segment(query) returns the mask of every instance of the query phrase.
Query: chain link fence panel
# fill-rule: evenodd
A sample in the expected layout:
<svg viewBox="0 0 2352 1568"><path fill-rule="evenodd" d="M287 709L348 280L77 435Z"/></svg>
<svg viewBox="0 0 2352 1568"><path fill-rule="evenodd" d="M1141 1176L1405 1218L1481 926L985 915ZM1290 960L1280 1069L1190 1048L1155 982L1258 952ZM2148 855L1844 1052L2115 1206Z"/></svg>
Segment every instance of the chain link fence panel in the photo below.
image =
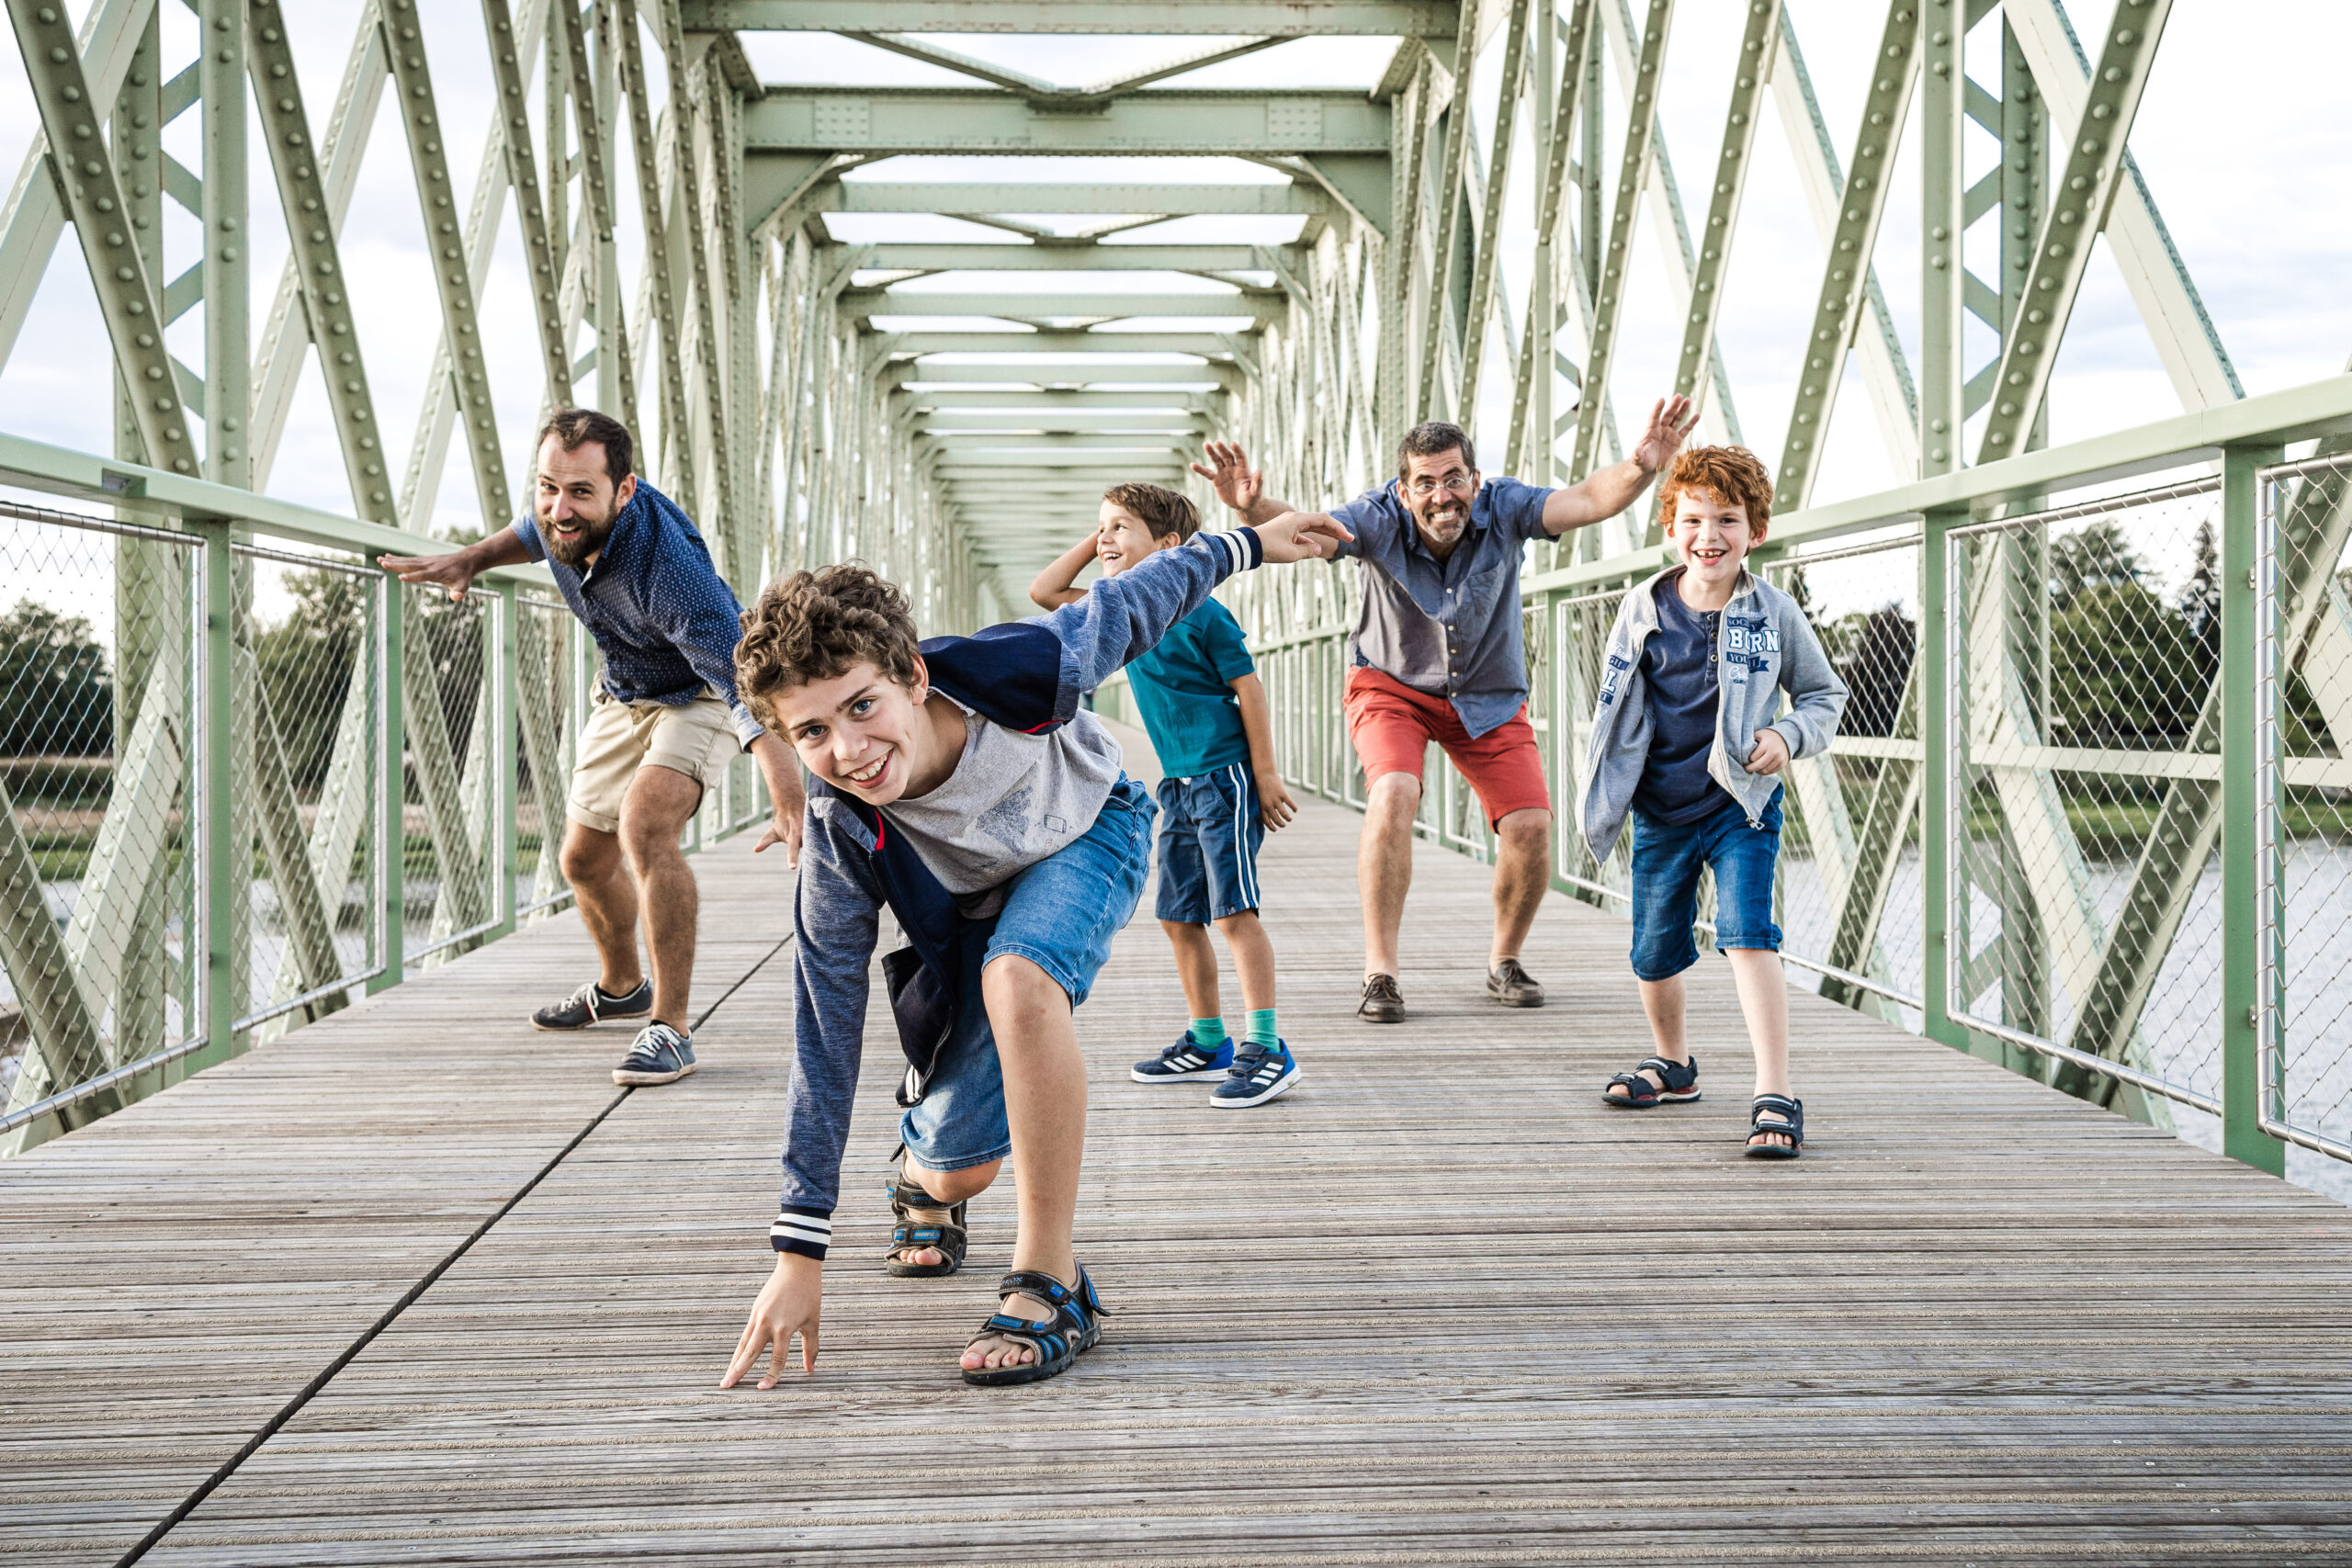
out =
<svg viewBox="0 0 2352 1568"><path fill-rule="evenodd" d="M199 1039L202 1029L200 908L194 843L200 796L193 736L199 732L198 631L204 624L200 538L12 503L0 509L0 1088L10 1126L0 1134L0 1152L12 1152L31 1109ZM121 1099L109 1089L60 1107L73 1126L117 1108Z"/></svg>
<svg viewBox="0 0 2352 1568"><path fill-rule="evenodd" d="M2262 476L2257 545L2257 840L2262 897L2262 1120L2266 1130L2306 1150L2352 1160L2352 454L2270 468ZM2352 1182L2340 1176L2330 1190L2352 1198Z"/></svg>
<svg viewBox="0 0 2352 1568"><path fill-rule="evenodd" d="M2218 1148L2221 1081L2220 739L2220 480L2212 478L1952 530L1950 536L1952 791L1951 1012L1956 1021L2034 1054L2053 1083L2101 1104L2139 1097L2132 1108Z"/></svg>

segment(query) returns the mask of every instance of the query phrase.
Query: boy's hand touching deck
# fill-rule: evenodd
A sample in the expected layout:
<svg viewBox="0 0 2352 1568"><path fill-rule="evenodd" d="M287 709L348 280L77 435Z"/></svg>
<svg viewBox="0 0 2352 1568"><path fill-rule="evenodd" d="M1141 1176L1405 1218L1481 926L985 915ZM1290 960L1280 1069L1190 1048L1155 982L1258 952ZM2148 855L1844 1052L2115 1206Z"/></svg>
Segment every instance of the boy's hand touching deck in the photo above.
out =
<svg viewBox="0 0 2352 1568"><path fill-rule="evenodd" d="M1274 831L1289 825L1295 818L1297 806L1278 773L1260 772L1253 776L1260 800L1261 824L1269 831Z"/></svg>
<svg viewBox="0 0 2352 1568"><path fill-rule="evenodd" d="M1776 774L1785 767L1791 757L1788 742L1778 730L1766 728L1757 732L1754 746L1744 765L1750 773L1767 775Z"/></svg>
<svg viewBox="0 0 2352 1568"><path fill-rule="evenodd" d="M769 1370L757 1385L763 1390L773 1388L784 1374L789 1344L796 1332L801 1339L803 1374L812 1374L818 1352L821 1294L821 1263L814 1258L792 1253L778 1253L775 1270L757 1298L729 1367L718 1386L730 1389L754 1369L763 1351L774 1344L774 1357Z"/></svg>
<svg viewBox="0 0 2352 1568"><path fill-rule="evenodd" d="M1286 513L1267 522L1252 525L1257 533L1265 562L1272 564L1336 558L1340 542L1352 542L1354 536L1327 513Z"/></svg>

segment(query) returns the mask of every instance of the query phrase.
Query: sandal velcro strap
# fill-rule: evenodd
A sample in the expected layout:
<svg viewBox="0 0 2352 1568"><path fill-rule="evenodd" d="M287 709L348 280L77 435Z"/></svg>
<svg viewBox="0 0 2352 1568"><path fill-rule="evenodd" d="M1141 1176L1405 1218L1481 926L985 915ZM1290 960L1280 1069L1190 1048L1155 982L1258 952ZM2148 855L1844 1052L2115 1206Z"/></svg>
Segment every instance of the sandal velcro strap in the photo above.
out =
<svg viewBox="0 0 2352 1568"><path fill-rule="evenodd" d="M1751 1128L1747 1140L1750 1147L1770 1153L1792 1153L1802 1147L1804 1141L1804 1114L1802 1101L1785 1096L1768 1094L1755 1097L1751 1103ZM1753 1141L1760 1134L1777 1134L1789 1138L1788 1147L1757 1144ZM1766 1112L1773 1113L1779 1120L1767 1120Z"/></svg>
<svg viewBox="0 0 2352 1568"><path fill-rule="evenodd" d="M971 1345L990 1337L1024 1342L1035 1351L1036 1359L1023 1365L966 1370L962 1376L968 1384L997 1385L1032 1382L1057 1375L1099 1339L1103 1308L1082 1268L1076 1287L1066 1286L1051 1275L1036 1270L1015 1270L1000 1280L1001 1297L1024 1296L1049 1303L1050 1316L1029 1320L1001 1310L990 1316L972 1337Z"/></svg>
<svg viewBox="0 0 2352 1568"><path fill-rule="evenodd" d="M886 1270L897 1277L944 1277L959 1270L968 1246L965 1202L947 1203L905 1180L902 1174L889 1190L891 1206L898 1223L886 1255ZM902 1254L925 1248L940 1253L945 1261L935 1264L915 1264L905 1261ZM946 1220L916 1220L910 1211L946 1212Z"/></svg>

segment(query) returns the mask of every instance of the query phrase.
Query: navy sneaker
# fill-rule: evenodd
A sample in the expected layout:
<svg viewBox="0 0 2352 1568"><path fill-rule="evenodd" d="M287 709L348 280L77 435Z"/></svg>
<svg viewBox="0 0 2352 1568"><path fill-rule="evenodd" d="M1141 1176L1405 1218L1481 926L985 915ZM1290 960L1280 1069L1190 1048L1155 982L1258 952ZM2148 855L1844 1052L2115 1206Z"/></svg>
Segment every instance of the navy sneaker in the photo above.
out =
<svg viewBox="0 0 2352 1568"><path fill-rule="evenodd" d="M646 1017L652 1010L652 985L647 977L634 990L617 997L604 992L596 980L586 983L563 1002L537 1010L530 1019L534 1026L541 1031L560 1032L581 1029L605 1020Z"/></svg>
<svg viewBox="0 0 2352 1568"><path fill-rule="evenodd" d="M665 1023L654 1022L641 1029L621 1066L613 1070L613 1082L625 1086L652 1086L670 1083L697 1070L690 1037Z"/></svg>
<svg viewBox="0 0 2352 1568"><path fill-rule="evenodd" d="M1235 1045L1229 1035L1213 1054L1198 1045L1188 1032L1164 1050L1158 1057L1135 1064L1130 1074L1135 1082L1163 1083L1225 1077L1234 1057Z"/></svg>
<svg viewBox="0 0 2352 1568"><path fill-rule="evenodd" d="M1301 1071L1285 1043L1280 1041L1272 1048L1254 1043L1246 1044L1236 1053L1225 1081L1213 1091L1211 1103L1219 1108L1246 1108L1261 1104L1286 1092L1300 1080Z"/></svg>

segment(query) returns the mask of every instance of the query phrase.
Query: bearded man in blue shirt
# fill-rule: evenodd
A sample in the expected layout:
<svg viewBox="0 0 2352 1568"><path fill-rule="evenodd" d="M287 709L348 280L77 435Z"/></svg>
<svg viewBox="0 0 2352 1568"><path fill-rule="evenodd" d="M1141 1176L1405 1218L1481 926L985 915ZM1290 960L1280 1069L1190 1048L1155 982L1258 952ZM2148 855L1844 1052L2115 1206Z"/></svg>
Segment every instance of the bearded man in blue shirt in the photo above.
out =
<svg viewBox="0 0 2352 1568"><path fill-rule="evenodd" d="M540 432L534 511L506 529L453 554L422 558L382 557L378 563L407 582L439 586L458 599L480 572L543 560L570 609L594 638L605 665L594 705L579 736L560 863L600 956L600 976L531 1017L538 1029L568 1031L615 1019L648 1019L613 1077L618 1085L645 1086L672 1082L696 1070L689 1023L699 891L679 843L707 787L741 751L755 757L774 802L774 819L755 848L783 842L797 862L806 798L795 753L754 718L736 690L732 653L740 637L740 604L716 570L705 541L680 508L633 472L633 437L623 423L591 410L558 410ZM636 931L642 919L651 975L640 962Z"/></svg>
<svg viewBox="0 0 2352 1568"><path fill-rule="evenodd" d="M1537 744L1525 715L1528 683L1518 581L1527 542L1599 523L1623 511L1678 451L1699 415L1687 398L1660 399L1627 458L1562 490L1480 475L1470 434L1447 422L1422 423L1399 442L1397 478L1328 514L1341 555L1358 558L1363 590L1358 622L1349 639L1344 709L1369 794L1358 859L1367 958L1359 1017L1378 1024L1404 1021L1397 944L1411 872L1411 828L1422 794L1422 758L1435 741L1475 789L1498 844L1493 886L1495 922L1486 980L1488 998L1506 1007L1542 1007L1545 994L1519 959L1550 876L1553 812ZM1245 525L1264 524L1297 509L1268 495L1240 446L1210 442L1194 468Z"/></svg>

